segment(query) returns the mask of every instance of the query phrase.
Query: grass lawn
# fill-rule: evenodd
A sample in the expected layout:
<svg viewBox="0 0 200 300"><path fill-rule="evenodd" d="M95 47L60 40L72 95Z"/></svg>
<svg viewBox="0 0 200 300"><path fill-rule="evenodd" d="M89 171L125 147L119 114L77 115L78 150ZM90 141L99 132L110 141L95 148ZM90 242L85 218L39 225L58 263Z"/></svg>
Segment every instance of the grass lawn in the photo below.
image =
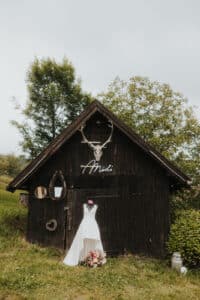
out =
<svg viewBox="0 0 200 300"><path fill-rule="evenodd" d="M145 299L152 300L172 299L187 300L193 299L200 300L200 271L189 271L186 276L182 276L171 270L168 266L168 262L159 260L136 256L130 256L108 259L108 261L103 267L95 269L88 269L82 266L74 267L68 267L62 264L64 254L55 249L45 248L30 244L25 241L26 219L27 210L20 205L18 199L18 193L12 194L5 191L6 181L10 180L4 177L0 177L0 299L14 300L21 299L53 299L57 300L72 299L82 300L91 299L136 299L141 300Z"/></svg>

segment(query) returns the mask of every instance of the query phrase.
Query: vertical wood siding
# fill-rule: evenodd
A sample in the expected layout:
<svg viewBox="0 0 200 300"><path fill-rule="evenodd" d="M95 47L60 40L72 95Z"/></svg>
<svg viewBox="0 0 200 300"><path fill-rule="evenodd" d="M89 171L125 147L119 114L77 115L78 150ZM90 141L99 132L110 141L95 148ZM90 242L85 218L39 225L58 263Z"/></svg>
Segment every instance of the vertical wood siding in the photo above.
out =
<svg viewBox="0 0 200 300"><path fill-rule="evenodd" d="M94 158L92 150L85 144L81 143L82 139L80 132L78 132L67 141L49 161L35 174L29 183L30 189L30 198L27 236L29 241L36 242L47 245L52 245L60 248L69 247L82 218L82 204L91 196L98 205L97 218L100 228L103 242L105 249L108 253L123 253L125 250L137 253L141 252L158 256L163 255L165 242L167 238L169 227L169 179L165 171L122 133L116 128L114 128L112 142L103 150L103 154L100 163L105 166L109 164L113 164L113 173L107 173L89 175L81 173L80 165L85 164ZM41 185L48 187L51 178L56 170L62 170L65 178L68 190L66 197L60 201L54 201L48 198L41 200L36 199L34 195L34 190L36 186ZM101 114L95 113L87 123L85 131L89 139L103 141L108 137L110 129L106 126L98 126L95 121L99 120L102 124L107 122ZM57 219L58 227L54 232L49 232L45 229L45 225L48 220L53 218ZM63 209L67 206L71 209L68 213ZM68 227L70 218L71 229Z"/></svg>

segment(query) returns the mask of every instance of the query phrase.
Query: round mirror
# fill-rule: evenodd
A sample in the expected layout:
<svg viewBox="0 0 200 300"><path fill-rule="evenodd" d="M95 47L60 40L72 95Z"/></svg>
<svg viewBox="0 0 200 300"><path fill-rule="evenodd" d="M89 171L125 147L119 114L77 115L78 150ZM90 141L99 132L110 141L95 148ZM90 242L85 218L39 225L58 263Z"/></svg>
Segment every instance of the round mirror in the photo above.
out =
<svg viewBox="0 0 200 300"><path fill-rule="evenodd" d="M45 198L47 195L47 191L46 187L42 186L39 186L35 188L35 192L34 193L36 197L36 198L41 199Z"/></svg>

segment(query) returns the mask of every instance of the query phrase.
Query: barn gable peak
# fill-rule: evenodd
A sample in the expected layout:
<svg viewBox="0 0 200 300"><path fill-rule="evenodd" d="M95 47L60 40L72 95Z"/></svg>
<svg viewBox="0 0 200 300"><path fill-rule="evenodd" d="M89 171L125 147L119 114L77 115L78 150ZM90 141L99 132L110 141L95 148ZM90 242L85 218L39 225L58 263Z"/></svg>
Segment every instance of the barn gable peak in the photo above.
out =
<svg viewBox="0 0 200 300"><path fill-rule="evenodd" d="M63 130L61 134L56 137L26 168L20 172L12 182L7 186L7 190L11 191L11 192L19 188L24 189L25 183L50 157L58 151L62 145L80 129L82 125L88 121L92 117L97 111L109 120L112 121L113 125L126 135L132 142L136 144L147 154L152 158L163 168L168 172L169 176L173 177L176 183L180 186L187 186L190 179L178 168L145 141L129 127L118 118L109 110L102 104L98 100L94 100L79 116L76 120L71 123L68 127Z"/></svg>

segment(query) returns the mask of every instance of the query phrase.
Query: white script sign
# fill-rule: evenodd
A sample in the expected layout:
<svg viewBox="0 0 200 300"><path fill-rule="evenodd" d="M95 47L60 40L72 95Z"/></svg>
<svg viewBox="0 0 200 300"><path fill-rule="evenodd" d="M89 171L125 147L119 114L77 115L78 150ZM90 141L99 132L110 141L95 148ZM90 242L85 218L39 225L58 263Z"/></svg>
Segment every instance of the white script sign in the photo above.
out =
<svg viewBox="0 0 200 300"><path fill-rule="evenodd" d="M101 173L105 173L112 172L113 170L113 166L114 165L110 164L107 166L103 166L99 164L100 163L94 160L89 161L86 165L82 165L80 166L82 170L82 174L86 174L84 173L88 172L88 174Z"/></svg>

